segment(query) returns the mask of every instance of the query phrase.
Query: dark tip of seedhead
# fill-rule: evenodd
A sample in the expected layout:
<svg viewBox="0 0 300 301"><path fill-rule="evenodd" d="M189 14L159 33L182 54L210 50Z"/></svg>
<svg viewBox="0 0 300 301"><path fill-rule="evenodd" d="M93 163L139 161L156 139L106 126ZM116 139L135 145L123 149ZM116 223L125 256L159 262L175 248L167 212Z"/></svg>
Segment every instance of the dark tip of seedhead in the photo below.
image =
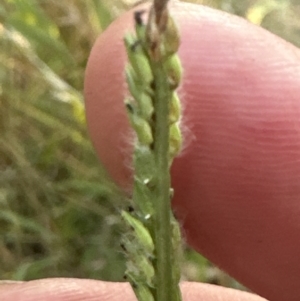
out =
<svg viewBox="0 0 300 301"><path fill-rule="evenodd" d="M134 19L136 24L140 26L143 26L144 24L144 22L142 17L146 12L146 11L144 8L143 10L139 10L134 12Z"/></svg>

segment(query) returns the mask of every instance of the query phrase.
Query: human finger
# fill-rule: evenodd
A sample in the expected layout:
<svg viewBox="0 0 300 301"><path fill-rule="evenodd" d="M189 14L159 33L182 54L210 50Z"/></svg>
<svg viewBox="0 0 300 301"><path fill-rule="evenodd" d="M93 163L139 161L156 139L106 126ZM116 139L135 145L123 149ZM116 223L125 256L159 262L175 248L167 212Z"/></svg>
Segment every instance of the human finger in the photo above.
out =
<svg viewBox="0 0 300 301"><path fill-rule="evenodd" d="M51 279L44 279L25 282L0 285L0 291L1 301L53 301L114 301L136 301L136 298L129 284L128 283L106 282L94 280L82 279L60 278L55 278ZM205 301L267 301L267 300L249 293L238 291L231 289L210 285L198 283L190 283L186 282L181 285L183 296L183 301L196 301L200 300Z"/></svg>
<svg viewBox="0 0 300 301"><path fill-rule="evenodd" d="M299 300L300 255L300 184L300 54L298 49L272 34L237 17L204 7L185 3L177 3L172 10L181 30L182 44L180 51L185 73L181 93L184 107L183 127L187 129L185 134L186 146L181 156L176 159L172 171L172 180L175 191L174 204L175 214L180 217L188 243L252 290L272 300ZM131 153L129 129L123 105L124 89L123 71L125 58L122 40L125 31L132 22L132 16L129 12L112 24L98 40L93 48L86 72L85 90L88 126L98 154L110 173L117 182L128 184L130 170L127 163Z"/></svg>

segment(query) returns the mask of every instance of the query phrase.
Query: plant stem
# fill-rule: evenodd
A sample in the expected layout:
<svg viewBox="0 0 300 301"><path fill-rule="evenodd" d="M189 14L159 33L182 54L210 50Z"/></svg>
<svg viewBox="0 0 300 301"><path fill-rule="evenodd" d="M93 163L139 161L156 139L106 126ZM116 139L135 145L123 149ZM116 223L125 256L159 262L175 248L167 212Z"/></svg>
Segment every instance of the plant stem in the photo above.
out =
<svg viewBox="0 0 300 301"><path fill-rule="evenodd" d="M176 300L173 290L174 286L172 276L172 262L171 255L173 251L172 242L171 219L170 182L169 161L168 157L169 151L169 124L168 120L169 112L169 105L171 98L171 93L167 79L168 77L162 65L161 61L152 61L152 70L154 78L155 93L154 102L155 121L154 130L154 156L157 169L157 174L156 197L154 205L156 214L154 221L155 236L156 256L157 288L156 295L157 301L171 301ZM158 26L163 12L166 8L168 0L154 0L153 7L156 21Z"/></svg>
<svg viewBox="0 0 300 301"><path fill-rule="evenodd" d="M170 221L171 221L170 183L170 178L168 162L169 136L169 127L168 123L169 103L171 95L168 88L167 77L160 63L154 63L152 66L153 73L155 80L155 85L156 89L154 106L155 110L155 124L154 147L154 153L157 169L156 199L154 206L156 214L154 222L155 222L155 239L157 262L157 300L171 301L176 299L172 299L172 273L170 272L172 269L171 257L170 255L173 251L171 237L172 237Z"/></svg>

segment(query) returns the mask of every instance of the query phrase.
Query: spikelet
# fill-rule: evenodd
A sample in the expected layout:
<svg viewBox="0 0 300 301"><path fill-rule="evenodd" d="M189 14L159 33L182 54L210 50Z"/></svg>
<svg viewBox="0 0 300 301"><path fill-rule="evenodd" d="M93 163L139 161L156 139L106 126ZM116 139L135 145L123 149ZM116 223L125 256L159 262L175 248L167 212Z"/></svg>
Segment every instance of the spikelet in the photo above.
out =
<svg viewBox="0 0 300 301"><path fill-rule="evenodd" d="M133 196L135 210L122 211L122 216L128 227L128 232L123 236L122 247L127 258L127 269L124 276L130 281L139 301L155 301L157 296L156 288L157 284L156 275L156 258L154 221L156 217L154 209L154 201L155 195L154 188L158 180L153 149L154 148L155 126L156 118L154 109L155 83L152 67L153 62L159 60L166 75L169 88L168 111L169 142L168 161L170 167L174 158L180 151L182 143L182 135L180 129L181 104L175 89L179 86L182 75L182 67L177 53L179 45L179 34L175 22L168 13L163 16L167 18L167 24L163 31L153 23L153 10L151 10L147 26L143 22L144 11L138 11L134 14L135 24L135 35L129 33L125 35L124 42L129 62L124 70L129 92L131 96L125 99L125 105L129 121L136 134L134 161L135 170ZM171 288L174 293L174 301L181 301L180 292L177 285L180 279L179 256L178 250L181 249L181 238L179 225L173 216L171 220L172 236L172 247L174 251L170 256L174 267L172 277L176 285ZM154 46L155 42L159 46L157 50ZM170 199L172 194L171 190Z"/></svg>

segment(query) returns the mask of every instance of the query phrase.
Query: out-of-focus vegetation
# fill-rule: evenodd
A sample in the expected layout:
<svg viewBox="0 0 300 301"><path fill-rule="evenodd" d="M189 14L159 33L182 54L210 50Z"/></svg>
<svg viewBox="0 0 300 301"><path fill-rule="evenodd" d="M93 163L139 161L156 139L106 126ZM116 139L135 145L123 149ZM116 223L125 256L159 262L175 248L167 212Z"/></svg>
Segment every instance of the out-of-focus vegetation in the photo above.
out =
<svg viewBox="0 0 300 301"><path fill-rule="evenodd" d="M96 278L118 281L123 278L124 260L119 245L122 223L117 212L124 204L124 197L109 180L96 156L87 134L82 93L84 72L89 52L97 36L120 14L138 1L126 0L0 0L0 278L24 280L56 276ZM298 0L235 0L191 1L208 5L242 16L257 24L261 25L299 46L300 42L300 4ZM191 250L187 250L183 270L186 279L208 281L234 287L235 282L210 265L205 259Z"/></svg>

